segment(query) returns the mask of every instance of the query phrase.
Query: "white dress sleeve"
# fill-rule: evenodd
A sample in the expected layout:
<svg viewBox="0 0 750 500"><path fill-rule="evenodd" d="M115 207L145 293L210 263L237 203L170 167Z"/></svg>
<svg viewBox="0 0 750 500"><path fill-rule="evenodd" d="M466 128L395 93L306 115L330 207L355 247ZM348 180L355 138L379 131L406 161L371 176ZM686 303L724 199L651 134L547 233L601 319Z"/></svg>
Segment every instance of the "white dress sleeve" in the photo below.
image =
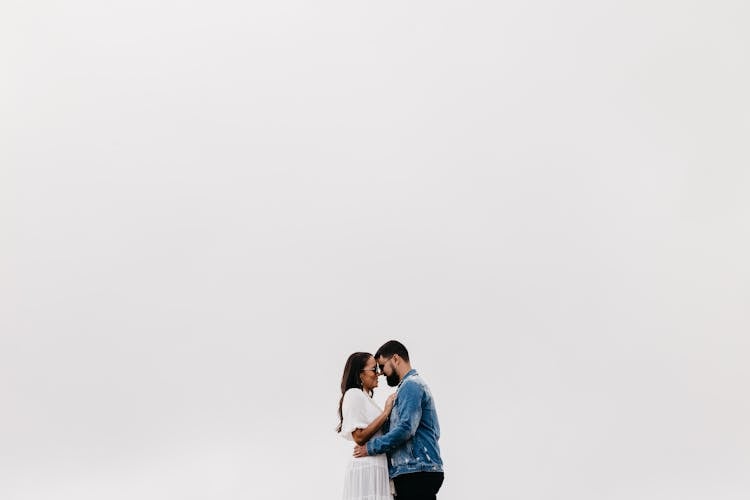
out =
<svg viewBox="0 0 750 500"><path fill-rule="evenodd" d="M353 442L352 432L356 429L362 429L367 427L369 423L367 420L365 403L368 402L363 398L367 397L360 389L352 388L345 393L342 405L342 428L338 435Z"/></svg>

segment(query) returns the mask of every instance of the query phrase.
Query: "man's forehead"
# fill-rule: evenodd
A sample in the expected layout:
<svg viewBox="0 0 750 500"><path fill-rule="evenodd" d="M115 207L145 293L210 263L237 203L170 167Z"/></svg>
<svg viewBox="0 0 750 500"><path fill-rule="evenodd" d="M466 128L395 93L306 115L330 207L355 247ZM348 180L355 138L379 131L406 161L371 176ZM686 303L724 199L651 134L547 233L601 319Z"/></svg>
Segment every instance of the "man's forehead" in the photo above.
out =
<svg viewBox="0 0 750 500"><path fill-rule="evenodd" d="M377 361L379 364L383 364L385 362L389 359L390 359L390 356L379 355L377 359Z"/></svg>

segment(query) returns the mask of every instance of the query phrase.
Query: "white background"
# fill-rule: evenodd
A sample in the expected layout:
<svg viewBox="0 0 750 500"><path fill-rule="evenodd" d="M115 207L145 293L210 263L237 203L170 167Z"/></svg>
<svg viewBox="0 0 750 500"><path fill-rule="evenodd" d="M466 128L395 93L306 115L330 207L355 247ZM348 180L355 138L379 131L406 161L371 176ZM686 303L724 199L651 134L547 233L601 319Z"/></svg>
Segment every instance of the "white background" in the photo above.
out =
<svg viewBox="0 0 750 500"><path fill-rule="evenodd" d="M373 351L391 337L404 341L437 400L447 478L439 499L747 499L750 495L750 258L750 35L750 4L743 0L457 2L72 0L54 1L3 0L0 6L0 406L0 499L9 500L64 499L338 499L350 446L333 434L343 362L353 350Z"/></svg>

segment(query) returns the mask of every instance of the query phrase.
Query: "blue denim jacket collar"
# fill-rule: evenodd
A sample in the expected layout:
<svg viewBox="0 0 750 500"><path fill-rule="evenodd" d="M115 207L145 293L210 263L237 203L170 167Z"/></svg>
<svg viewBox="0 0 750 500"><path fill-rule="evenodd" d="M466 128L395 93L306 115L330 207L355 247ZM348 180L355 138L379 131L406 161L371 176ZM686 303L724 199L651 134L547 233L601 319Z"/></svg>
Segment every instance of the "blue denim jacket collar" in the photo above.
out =
<svg viewBox="0 0 750 500"><path fill-rule="evenodd" d="M397 389L399 389L405 380L409 377L414 375L418 375L417 370L412 368L412 369L405 374L402 378L397 386Z"/></svg>

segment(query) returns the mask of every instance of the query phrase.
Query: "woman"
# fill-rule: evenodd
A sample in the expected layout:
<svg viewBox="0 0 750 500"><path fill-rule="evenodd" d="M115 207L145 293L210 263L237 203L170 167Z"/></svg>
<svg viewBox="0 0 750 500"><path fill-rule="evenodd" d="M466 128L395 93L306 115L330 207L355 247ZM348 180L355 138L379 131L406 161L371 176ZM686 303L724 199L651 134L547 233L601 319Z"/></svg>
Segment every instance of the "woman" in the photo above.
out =
<svg viewBox="0 0 750 500"><path fill-rule="evenodd" d="M375 359L370 353L356 352L350 355L345 365L341 385L342 396L339 403L339 412L340 422L337 428L338 435L362 445L373 437L381 435L380 429L389 417L395 398L395 393L388 397L383 410L372 400L373 389L378 386L378 369ZM393 500L386 455L382 454L351 459L346 469L343 500Z"/></svg>

